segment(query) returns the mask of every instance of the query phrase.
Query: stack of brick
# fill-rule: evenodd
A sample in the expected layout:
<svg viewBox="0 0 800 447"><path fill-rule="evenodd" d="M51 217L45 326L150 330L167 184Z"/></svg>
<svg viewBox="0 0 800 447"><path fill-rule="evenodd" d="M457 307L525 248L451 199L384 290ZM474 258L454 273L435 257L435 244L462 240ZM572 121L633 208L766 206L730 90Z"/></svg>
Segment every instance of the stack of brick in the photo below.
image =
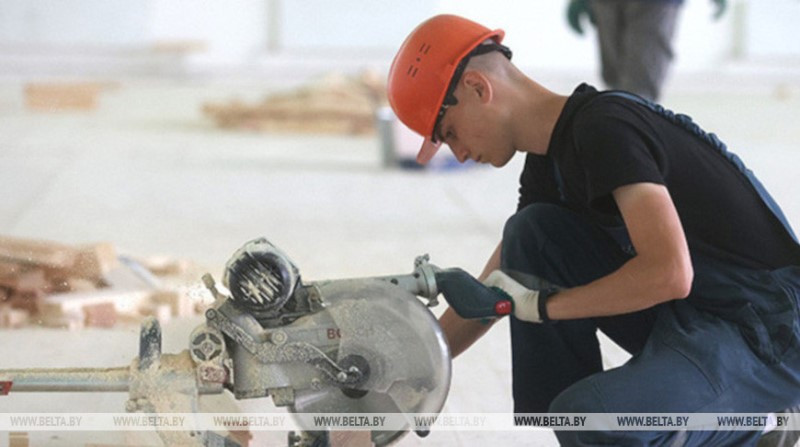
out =
<svg viewBox="0 0 800 447"><path fill-rule="evenodd" d="M53 327L76 329L86 326L97 327L111 327L121 322L138 322L146 315L153 315L163 322L175 316L193 316L196 307L185 289L163 287L159 277L142 265L128 258L118 256L114 246L107 242L76 246L47 241L31 240L0 236L0 328L16 328L31 324Z"/></svg>
<svg viewBox="0 0 800 447"><path fill-rule="evenodd" d="M203 106L203 113L212 119L220 128L278 132L325 133L355 135L375 133L376 110L385 102L385 87L374 74L368 72L357 77L329 76L320 81L292 91L270 95L258 104L247 104L236 100L226 103L208 103Z"/></svg>

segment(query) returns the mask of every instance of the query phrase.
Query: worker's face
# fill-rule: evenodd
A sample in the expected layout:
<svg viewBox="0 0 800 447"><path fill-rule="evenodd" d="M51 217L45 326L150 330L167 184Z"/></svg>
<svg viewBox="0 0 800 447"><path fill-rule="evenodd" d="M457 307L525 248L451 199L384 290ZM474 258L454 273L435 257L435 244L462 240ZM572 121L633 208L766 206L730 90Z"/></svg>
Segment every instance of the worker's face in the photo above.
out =
<svg viewBox="0 0 800 447"><path fill-rule="evenodd" d="M477 85L461 82L454 94L458 100L457 104L447 108L437 131L437 136L439 140L448 145L458 161L462 163L469 159L481 163L487 163L497 167L505 166L512 157L514 153L508 133L504 131L503 121L491 99L487 99L486 86Z"/></svg>

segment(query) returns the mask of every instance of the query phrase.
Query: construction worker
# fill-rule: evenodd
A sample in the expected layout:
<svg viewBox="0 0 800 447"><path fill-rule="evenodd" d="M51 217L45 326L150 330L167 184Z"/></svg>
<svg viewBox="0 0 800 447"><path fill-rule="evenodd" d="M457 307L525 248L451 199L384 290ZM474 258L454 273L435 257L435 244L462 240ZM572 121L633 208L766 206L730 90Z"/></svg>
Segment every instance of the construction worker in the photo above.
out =
<svg viewBox="0 0 800 447"><path fill-rule="evenodd" d="M425 164L444 142L460 162L468 159L502 168L519 151L527 156L520 180L518 211L505 224L502 240L479 277L484 292L512 298L511 332L514 410L518 413L587 413L776 412L800 404L800 321L797 316L800 292L800 246L780 209L756 179L714 134L707 133L688 118L625 92L599 92L588 84L579 85L569 97L556 94L528 77L511 63L511 51L501 44L505 33L450 14L428 19L411 32L396 54L388 78L388 98L395 113L406 125L425 138L416 160ZM678 432L557 431L558 439L565 445L630 445L671 443L681 435L688 445L744 445L755 442L761 431L696 431ZM439 319L454 355L459 355L491 327L456 315L459 299L443 282L440 286L452 307ZM596 333L600 329L634 357L622 366L603 372ZM533 275L554 286L523 284L525 275Z"/></svg>
<svg viewBox="0 0 800 447"><path fill-rule="evenodd" d="M660 96L663 84L674 56L673 43L679 17L683 4L683 0L570 0L567 9L567 20L570 28L579 34L583 34L582 18L587 17L597 30L597 39L600 52L601 76L607 87L629 91L650 100L657 100ZM715 6L714 19L718 20L724 13L727 8L727 0L712 0Z"/></svg>

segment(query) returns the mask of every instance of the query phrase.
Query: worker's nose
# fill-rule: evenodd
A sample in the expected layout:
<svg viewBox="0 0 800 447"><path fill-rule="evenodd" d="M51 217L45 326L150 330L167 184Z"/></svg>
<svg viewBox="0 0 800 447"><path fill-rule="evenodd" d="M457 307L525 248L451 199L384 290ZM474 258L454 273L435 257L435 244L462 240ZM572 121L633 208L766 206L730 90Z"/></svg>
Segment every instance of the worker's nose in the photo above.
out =
<svg viewBox="0 0 800 447"><path fill-rule="evenodd" d="M459 163L464 163L468 159L469 153L467 149L460 145L456 144L449 144L450 148L452 152L455 156Z"/></svg>

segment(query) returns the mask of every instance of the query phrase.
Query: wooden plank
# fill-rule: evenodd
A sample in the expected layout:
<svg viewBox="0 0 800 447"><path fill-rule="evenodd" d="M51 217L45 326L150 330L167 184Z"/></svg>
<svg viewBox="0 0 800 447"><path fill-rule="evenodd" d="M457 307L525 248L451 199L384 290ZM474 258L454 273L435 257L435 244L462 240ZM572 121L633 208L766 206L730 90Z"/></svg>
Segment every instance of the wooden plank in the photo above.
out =
<svg viewBox="0 0 800 447"><path fill-rule="evenodd" d="M22 264L31 265L39 265L58 268L65 268L73 266L79 252L74 248L67 245L55 242L0 236L0 260L10 261Z"/></svg>
<svg viewBox="0 0 800 447"><path fill-rule="evenodd" d="M58 276L49 276L50 286L50 293L82 292L95 290L100 288L99 281L84 278L66 277L60 275Z"/></svg>
<svg viewBox="0 0 800 447"><path fill-rule="evenodd" d="M185 274L189 268L189 262L185 260L177 259L164 256L154 256L138 261L152 273L157 276L175 276Z"/></svg>
<svg viewBox="0 0 800 447"><path fill-rule="evenodd" d="M99 94L108 87L110 83L92 82L65 82L30 82L25 85L24 92L27 107L32 110L43 111L72 110L91 110L97 107Z"/></svg>
<svg viewBox="0 0 800 447"><path fill-rule="evenodd" d="M8 438L9 444L8 442L9 447L29 447L29 434L26 432L9 432Z"/></svg>
<svg viewBox="0 0 800 447"><path fill-rule="evenodd" d="M115 248L113 244L109 242L102 242L100 243L90 244L77 247L77 251L75 263L71 269L71 276L95 280L101 279L106 273L119 266L118 256Z"/></svg>
<svg viewBox="0 0 800 447"><path fill-rule="evenodd" d="M72 263L65 266L46 268L47 275L51 278L68 278L70 277L87 279L93 281L99 281L103 280L106 274L118 268L120 265L115 247L110 242L101 242L99 243L89 244L71 247L74 254Z"/></svg>
<svg viewBox="0 0 800 447"><path fill-rule="evenodd" d="M0 305L0 328L19 328L27 325L30 317L29 313L25 310L13 308L9 305Z"/></svg>
<svg viewBox="0 0 800 447"><path fill-rule="evenodd" d="M148 300L153 291L145 289L133 290L121 290L109 288L85 292L55 294L43 297L40 302L40 312L61 312L76 311L80 312L84 306L109 302L114 304L117 312L124 313L134 313L138 312L139 307Z"/></svg>
<svg viewBox="0 0 800 447"><path fill-rule="evenodd" d="M84 327L85 316L81 310L71 310L61 313L47 312L38 314L38 317L40 324L47 327L58 328L72 330L78 330Z"/></svg>
<svg viewBox="0 0 800 447"><path fill-rule="evenodd" d="M0 261L0 277L4 277L19 274L25 267L16 262L10 261Z"/></svg>
<svg viewBox="0 0 800 447"><path fill-rule="evenodd" d="M66 283L68 287L68 291L73 293L78 292L86 292L90 291L97 290L99 287L98 283L92 280L87 279L83 278L67 278Z"/></svg>
<svg viewBox="0 0 800 447"><path fill-rule="evenodd" d="M103 303L93 304L87 305L82 308L84 316L84 326L89 327L112 328L117 322L117 313L114 303L108 302Z"/></svg>
<svg viewBox="0 0 800 447"><path fill-rule="evenodd" d="M181 291L165 290L155 291L151 297L152 302L156 304L166 304L170 306L172 316L181 317L191 316L195 314L194 305L192 301L188 295Z"/></svg>
<svg viewBox="0 0 800 447"><path fill-rule="evenodd" d="M151 50L158 53L166 53L183 54L204 52L208 50L208 43L201 40L163 40L154 42L151 46Z"/></svg>
<svg viewBox="0 0 800 447"><path fill-rule="evenodd" d="M385 89L380 82L367 75L357 79L338 76L330 76L320 82L293 91L274 94L266 98L260 104L246 105L238 101L221 104L208 103L203 106L203 112L223 128L236 128L266 131L334 133L345 134L366 134L375 132L375 112L385 97Z"/></svg>
<svg viewBox="0 0 800 447"><path fill-rule="evenodd" d="M46 277L44 270L34 267L28 268L17 273L0 277L0 286L6 287L18 293L34 293L50 291L50 283Z"/></svg>
<svg viewBox="0 0 800 447"><path fill-rule="evenodd" d="M43 292L39 291L30 293L30 292L23 293L17 292L12 293L6 301L8 303L14 308L23 309L31 313L35 313L37 311L39 304L39 300L43 297Z"/></svg>

